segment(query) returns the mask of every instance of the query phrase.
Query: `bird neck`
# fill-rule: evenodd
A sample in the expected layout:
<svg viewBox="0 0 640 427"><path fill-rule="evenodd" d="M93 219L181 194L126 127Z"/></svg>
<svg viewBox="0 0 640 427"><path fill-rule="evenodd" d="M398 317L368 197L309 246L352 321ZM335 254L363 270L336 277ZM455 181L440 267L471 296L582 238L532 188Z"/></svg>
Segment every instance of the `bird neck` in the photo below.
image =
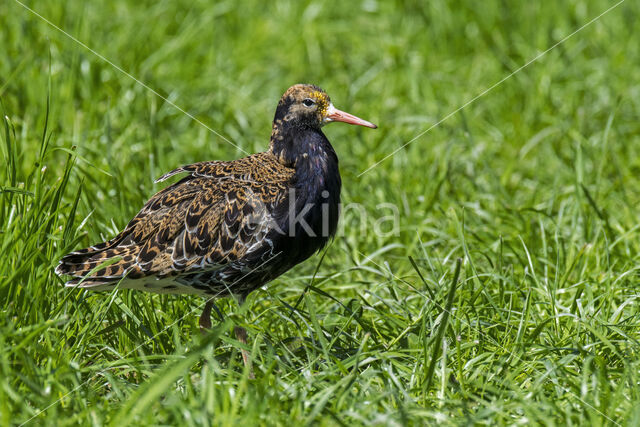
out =
<svg viewBox="0 0 640 427"><path fill-rule="evenodd" d="M271 136L269 151L278 158L281 163L285 166L294 168L299 172L303 173L308 169L312 169L323 168L323 164L334 161L337 166L337 157L333 148L321 130L313 127L295 122L277 118L274 121Z"/></svg>
<svg viewBox="0 0 640 427"><path fill-rule="evenodd" d="M290 183L288 204L290 214L284 227L290 235L299 237L313 235L313 239L306 238L300 243L294 238L293 246L297 256L301 260L305 259L325 244L330 236L335 235L338 221L341 185L337 156L332 146L320 129L304 126L282 126L275 122L269 151L285 166L296 170ZM292 224L291 219L300 217L301 221ZM291 206L296 207L292 213ZM306 224L306 228L301 224Z"/></svg>

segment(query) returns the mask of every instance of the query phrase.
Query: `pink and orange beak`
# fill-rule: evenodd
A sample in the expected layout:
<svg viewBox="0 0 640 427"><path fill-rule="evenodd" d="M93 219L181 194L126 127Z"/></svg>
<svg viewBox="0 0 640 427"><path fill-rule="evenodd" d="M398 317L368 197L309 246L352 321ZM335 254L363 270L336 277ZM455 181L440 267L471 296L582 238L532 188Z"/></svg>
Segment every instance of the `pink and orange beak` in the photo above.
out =
<svg viewBox="0 0 640 427"><path fill-rule="evenodd" d="M350 124L363 126L375 129L377 126L372 123L345 112L337 109L331 103L328 108L327 107L325 122L342 122Z"/></svg>

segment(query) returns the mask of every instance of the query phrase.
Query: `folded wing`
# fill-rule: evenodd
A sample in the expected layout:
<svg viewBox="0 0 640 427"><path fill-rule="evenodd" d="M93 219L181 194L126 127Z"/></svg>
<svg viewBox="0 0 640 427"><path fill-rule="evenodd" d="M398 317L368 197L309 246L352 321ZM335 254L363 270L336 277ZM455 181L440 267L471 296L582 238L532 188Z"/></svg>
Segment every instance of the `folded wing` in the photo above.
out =
<svg viewBox="0 0 640 427"><path fill-rule="evenodd" d="M221 272L249 257L255 258L272 249L268 236L277 226L272 215L274 209L286 199L292 171L280 168L269 159L252 158L258 155L232 162L206 162L182 167L163 176L162 180L179 173L190 172L189 176L157 193L116 237L108 241L64 256L56 270L56 274L74 277L65 285L100 290L113 289L116 284L123 288L132 288L155 292L176 293L202 293L203 286L194 287L180 278L206 272ZM216 275L208 274L209 281Z"/></svg>

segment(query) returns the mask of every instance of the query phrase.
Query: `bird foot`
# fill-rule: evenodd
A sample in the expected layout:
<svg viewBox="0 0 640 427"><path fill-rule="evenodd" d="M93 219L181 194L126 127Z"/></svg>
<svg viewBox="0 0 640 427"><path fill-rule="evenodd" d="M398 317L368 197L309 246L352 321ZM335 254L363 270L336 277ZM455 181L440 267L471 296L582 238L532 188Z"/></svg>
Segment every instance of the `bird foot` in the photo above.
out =
<svg viewBox="0 0 640 427"><path fill-rule="evenodd" d="M244 364L248 368L249 374L248 373L249 379L255 379L249 352L243 348L241 352ZM238 341L244 345L247 345L247 332L245 328L239 327L234 327L234 332Z"/></svg>

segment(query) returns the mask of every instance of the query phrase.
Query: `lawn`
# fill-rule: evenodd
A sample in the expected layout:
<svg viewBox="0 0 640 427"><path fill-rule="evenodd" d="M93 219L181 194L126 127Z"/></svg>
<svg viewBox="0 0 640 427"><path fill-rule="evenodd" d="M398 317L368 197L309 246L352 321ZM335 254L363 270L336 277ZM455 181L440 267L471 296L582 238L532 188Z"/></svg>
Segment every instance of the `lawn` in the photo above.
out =
<svg viewBox="0 0 640 427"><path fill-rule="evenodd" d="M640 49L637 34L640 6L636 1L375 1L332 2L182 1L45 2L6 0L0 6L0 384L0 425L380 425L459 424L640 425ZM326 249L251 295L243 307L228 299L217 300L224 317L206 336L197 327L204 299L123 291L93 293L65 288L53 271L61 255L113 236L163 184L153 180L177 166L204 160L238 158L267 148L275 105L286 88L300 81L324 87L336 106L378 124L377 131L332 123L324 129L339 155L345 205L339 234ZM250 380L232 331L235 324L248 328L256 379Z"/></svg>

